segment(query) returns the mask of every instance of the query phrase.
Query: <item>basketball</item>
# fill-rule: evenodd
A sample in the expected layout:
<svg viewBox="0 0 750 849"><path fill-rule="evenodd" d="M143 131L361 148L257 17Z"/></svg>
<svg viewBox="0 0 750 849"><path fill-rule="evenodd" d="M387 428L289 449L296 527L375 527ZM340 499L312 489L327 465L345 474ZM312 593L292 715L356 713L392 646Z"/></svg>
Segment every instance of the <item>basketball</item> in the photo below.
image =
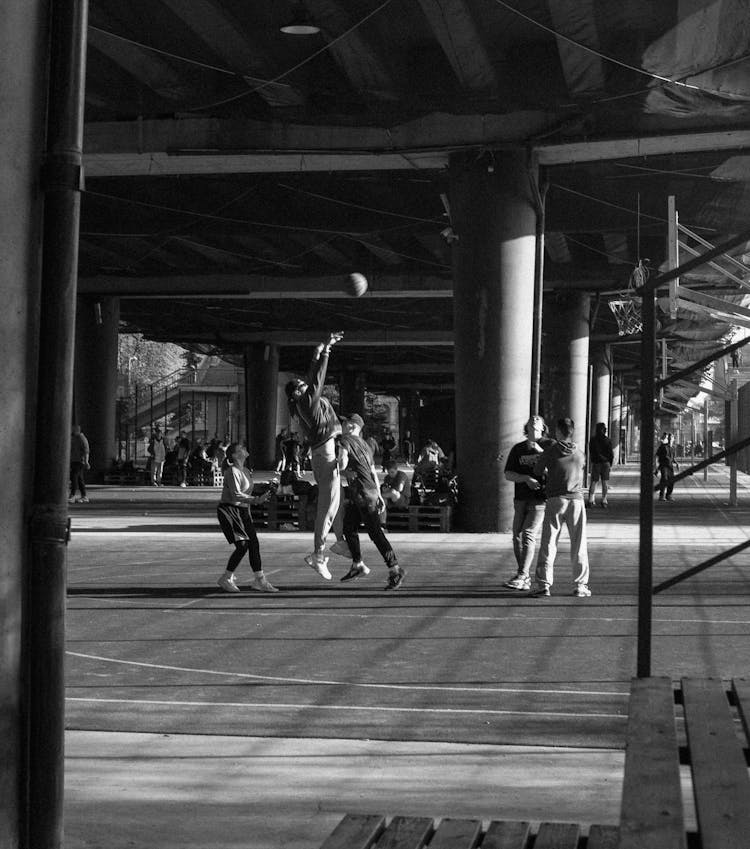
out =
<svg viewBox="0 0 750 849"><path fill-rule="evenodd" d="M356 272L352 272L346 279L345 290L346 288L347 293L353 297L361 297L368 291L368 283L366 278L363 274Z"/></svg>

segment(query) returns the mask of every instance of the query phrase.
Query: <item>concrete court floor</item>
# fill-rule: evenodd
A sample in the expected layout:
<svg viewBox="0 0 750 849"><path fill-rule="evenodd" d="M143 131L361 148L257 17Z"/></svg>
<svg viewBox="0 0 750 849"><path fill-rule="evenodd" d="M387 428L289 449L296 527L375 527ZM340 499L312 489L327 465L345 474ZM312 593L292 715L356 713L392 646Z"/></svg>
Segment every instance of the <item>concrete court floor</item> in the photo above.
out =
<svg viewBox="0 0 750 849"><path fill-rule="evenodd" d="M382 593L375 552L364 549L374 571L366 586L325 585L298 561L310 540L297 532L261 534L265 568L285 591L273 597L242 595L247 615L269 615L273 631L283 628L269 602L306 635L317 639L308 643L285 631L294 653L280 656L270 641L273 663L265 667L228 632L216 656L193 656L194 641L177 657L183 634L169 622L153 631L153 618L176 606L205 607L196 617L232 612L211 585L226 551L211 524L216 491L91 488L92 504L73 506L73 537L69 551L68 676L69 688L66 770L66 848L316 847L345 812L613 823L618 821L628 681L635 669L638 470L623 466L613 481L610 510L590 510L589 537L594 598L580 601L567 595L567 543L561 544L554 599L534 602L500 587L513 568L508 535L393 534L391 539L410 575L394 599ZM743 553L654 599L654 674L742 676L750 659L750 585ZM727 469L718 466L704 483L702 474L677 486L675 503L655 505L655 581L747 539L744 522L750 479L740 475L740 507L727 507ZM229 669L259 670L266 679L285 675L279 661L306 666L305 685L264 683L247 707L189 671L220 660L223 652ZM439 678L437 696L359 691L364 683L400 681L405 675L420 688ZM147 664L180 677L167 685L148 668L113 676L108 660ZM355 662L363 646L352 638L349 614L356 615L373 651L367 671ZM396 633L406 656L396 664L372 660ZM438 665L452 642L467 659L463 670L454 660ZM151 595L132 594L135 586L151 588ZM684 796L691 812L688 776ZM326 685L337 672L337 687Z"/></svg>

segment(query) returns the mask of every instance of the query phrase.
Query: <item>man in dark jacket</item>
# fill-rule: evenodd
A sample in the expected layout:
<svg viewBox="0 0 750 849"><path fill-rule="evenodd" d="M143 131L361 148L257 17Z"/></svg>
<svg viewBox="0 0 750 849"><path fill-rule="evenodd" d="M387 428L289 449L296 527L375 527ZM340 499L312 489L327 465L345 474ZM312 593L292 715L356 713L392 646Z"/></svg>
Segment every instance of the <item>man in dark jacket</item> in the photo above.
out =
<svg viewBox="0 0 750 849"><path fill-rule="evenodd" d="M661 442L656 452L657 470L660 475L659 488L659 500L663 502L666 494L666 500L673 501L674 476L675 470L679 468L675 456L675 451L673 445L673 434L664 432L661 438Z"/></svg>
<svg viewBox="0 0 750 849"><path fill-rule="evenodd" d="M312 470L318 489L316 515L314 527L314 548L311 554L305 557L305 562L327 581L332 579L327 566L329 558L325 554L325 542L340 506L340 478L336 455L336 437L341 434L340 422L329 400L323 396L330 351L331 347L343 337L343 332L330 333L328 341L317 346L305 379L295 379L288 382L286 386L290 415L298 419L304 436L310 445Z"/></svg>
<svg viewBox="0 0 750 849"><path fill-rule="evenodd" d="M613 445L606 435L607 428L605 423L600 422L595 425L595 433L589 442L589 458L591 465L591 480L588 495L588 507L595 506L595 495L596 483L601 479L602 496L600 505L604 508L608 508L608 483L610 476L611 467L614 457Z"/></svg>
<svg viewBox="0 0 750 849"><path fill-rule="evenodd" d="M549 597L553 579L553 570L559 536L564 522L567 527L570 539L570 558L573 571L574 595L578 597L588 597L592 595L588 587L589 571L586 530L586 516L582 488L585 457L572 440L575 425L571 418L562 418L557 421L555 440L546 446L534 465L534 476L539 479L546 473L546 502L540 550L536 568L536 586L533 595L539 598Z"/></svg>

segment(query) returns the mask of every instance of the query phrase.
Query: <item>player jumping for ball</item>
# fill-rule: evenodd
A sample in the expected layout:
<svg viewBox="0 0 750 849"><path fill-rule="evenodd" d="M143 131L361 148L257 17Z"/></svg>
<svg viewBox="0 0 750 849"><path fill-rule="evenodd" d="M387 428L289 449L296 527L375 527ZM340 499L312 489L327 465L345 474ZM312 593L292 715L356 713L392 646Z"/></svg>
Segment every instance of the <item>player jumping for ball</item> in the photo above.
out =
<svg viewBox="0 0 750 849"><path fill-rule="evenodd" d="M332 332L326 343L321 343L316 347L305 379L296 378L286 383L286 392L291 416L298 419L304 435L311 446L312 471L318 488L317 506L314 530L314 550L305 557L305 562L327 581L332 579L327 566L329 558L325 554L325 541L339 509L340 501L340 476L336 456L336 437L341 434L341 424L329 400L322 395L325 382L331 346L343 338L343 332Z"/></svg>

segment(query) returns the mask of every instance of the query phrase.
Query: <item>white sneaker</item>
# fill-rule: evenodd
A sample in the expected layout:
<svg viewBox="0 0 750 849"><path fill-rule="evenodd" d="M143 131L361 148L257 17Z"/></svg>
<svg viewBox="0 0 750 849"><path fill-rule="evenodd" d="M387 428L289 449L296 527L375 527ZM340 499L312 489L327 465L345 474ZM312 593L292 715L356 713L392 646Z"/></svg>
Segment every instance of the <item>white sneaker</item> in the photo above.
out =
<svg viewBox="0 0 750 849"><path fill-rule="evenodd" d="M228 593L237 593L242 592L235 582L234 575L230 577L226 575L222 575L217 581L218 586Z"/></svg>
<svg viewBox="0 0 750 849"><path fill-rule="evenodd" d="M274 593L280 591L269 582L265 576L262 577L256 577L252 586L251 589L258 592L263 592Z"/></svg>
<svg viewBox="0 0 750 849"><path fill-rule="evenodd" d="M331 544L330 551L333 553L351 560L352 555L347 542L344 540L337 540L332 546Z"/></svg>
<svg viewBox="0 0 750 849"><path fill-rule="evenodd" d="M327 565L329 558L316 552L314 552L304 558L305 562L322 577L327 580L331 580L332 578L331 574L327 567Z"/></svg>
<svg viewBox="0 0 750 849"><path fill-rule="evenodd" d="M590 590L587 585L581 584L577 584L573 591L573 595L577 597L584 598L591 597L592 594Z"/></svg>
<svg viewBox="0 0 750 849"><path fill-rule="evenodd" d="M188 485L184 482L183 482L178 485L182 488L186 488L187 486Z"/></svg>

